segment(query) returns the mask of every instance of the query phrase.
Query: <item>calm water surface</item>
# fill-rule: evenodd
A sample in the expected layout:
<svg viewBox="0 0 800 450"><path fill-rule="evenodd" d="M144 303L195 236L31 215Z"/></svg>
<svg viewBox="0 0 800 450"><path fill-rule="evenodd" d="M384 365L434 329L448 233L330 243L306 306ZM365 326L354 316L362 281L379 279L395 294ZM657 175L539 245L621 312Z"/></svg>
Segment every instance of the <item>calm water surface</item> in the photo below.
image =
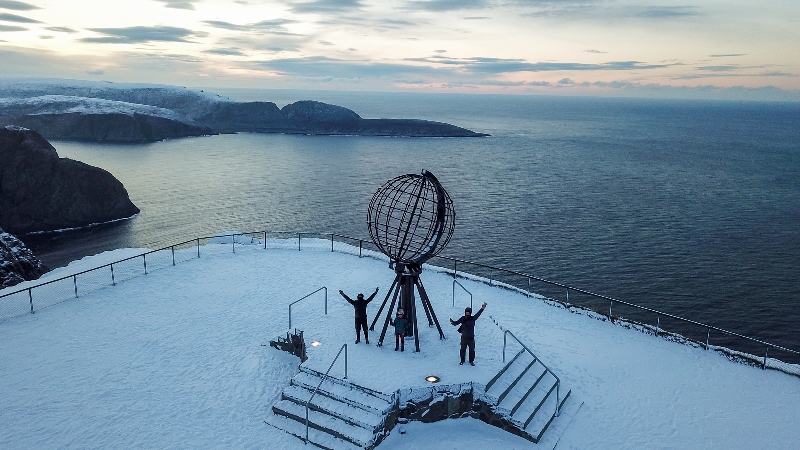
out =
<svg viewBox="0 0 800 450"><path fill-rule="evenodd" d="M347 106L365 117L409 117L440 120L493 135L487 138L444 139L304 136L241 134L171 140L150 144L123 145L53 142L60 155L105 168L122 181L142 214L130 221L73 232L24 237L45 262L54 267L88 254L119 247L156 247L227 230L298 230L329 232L367 238L366 209L372 194L389 178L426 169L435 174L452 196L457 213L455 236L443 254L515 270L668 312L800 350L800 154L800 105L569 98L267 91L219 92L245 100L258 99L284 104L308 98Z"/></svg>

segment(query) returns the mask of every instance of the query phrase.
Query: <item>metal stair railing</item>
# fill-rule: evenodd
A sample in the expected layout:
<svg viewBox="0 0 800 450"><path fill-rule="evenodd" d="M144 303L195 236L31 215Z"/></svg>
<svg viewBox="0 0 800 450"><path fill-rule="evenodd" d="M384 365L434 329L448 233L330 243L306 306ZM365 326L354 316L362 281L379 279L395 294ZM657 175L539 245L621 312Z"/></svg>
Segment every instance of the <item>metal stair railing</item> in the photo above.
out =
<svg viewBox="0 0 800 450"><path fill-rule="evenodd" d="M504 330L503 357L503 361L505 364L505 359L507 340L507 336L510 335L519 343L525 351L527 351L534 359L534 361L538 361L545 369L549 373L556 379L556 388L557 398L556 405L555 416L558 416L560 412L560 378L553 372L524 344L509 330Z"/></svg>
<svg viewBox="0 0 800 450"><path fill-rule="evenodd" d="M474 307L473 306L473 294L468 290L459 282L455 279L453 281L453 306L455 306L455 291L456 291L455 287L456 285L460 286L462 290L469 294L470 298L470 308Z"/></svg>
<svg viewBox="0 0 800 450"><path fill-rule="evenodd" d="M309 406L311 402L319 390L323 382L328 379L330 371L335 363L338 359L344 349L344 356L345 372L344 379L347 379L347 345L345 342L342 346L336 356L323 376L322 376L320 381L314 391L305 404L305 424L306 426L305 443L308 443L309 439Z"/></svg>
<svg viewBox="0 0 800 450"><path fill-rule="evenodd" d="M292 305L293 305L313 295L322 290L326 291L325 292L325 303L324 311L327 316L327 309L328 304L327 299L327 287L324 286L311 293L289 304L288 308L289 310L289 329L293 328L292 327Z"/></svg>

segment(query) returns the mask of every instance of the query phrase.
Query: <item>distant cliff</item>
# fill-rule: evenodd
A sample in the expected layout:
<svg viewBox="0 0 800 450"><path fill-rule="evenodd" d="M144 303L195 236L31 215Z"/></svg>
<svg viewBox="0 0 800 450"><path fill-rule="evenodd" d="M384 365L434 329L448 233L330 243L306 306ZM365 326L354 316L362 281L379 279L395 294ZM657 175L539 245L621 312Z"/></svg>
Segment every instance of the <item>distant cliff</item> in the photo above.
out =
<svg viewBox="0 0 800 450"><path fill-rule="evenodd" d="M37 279L49 270L42 264L22 242L14 236L0 229L0 289L16 285L22 282Z"/></svg>
<svg viewBox="0 0 800 450"><path fill-rule="evenodd" d="M49 139L64 139L110 141L153 141L168 138L224 133L249 132L301 134L427 137L478 137L487 135L442 122L413 119L365 119L347 108L309 100L297 102L280 108L273 102L239 102L211 93L172 86L102 83L59 80L9 81L0 81L0 123L16 124L36 130Z"/></svg>
<svg viewBox="0 0 800 450"><path fill-rule="evenodd" d="M123 185L107 171L81 162L59 157L52 145L37 132L14 126L0 127L0 211L0 227L10 233L19 234L79 227L131 217L140 211L131 201Z"/></svg>

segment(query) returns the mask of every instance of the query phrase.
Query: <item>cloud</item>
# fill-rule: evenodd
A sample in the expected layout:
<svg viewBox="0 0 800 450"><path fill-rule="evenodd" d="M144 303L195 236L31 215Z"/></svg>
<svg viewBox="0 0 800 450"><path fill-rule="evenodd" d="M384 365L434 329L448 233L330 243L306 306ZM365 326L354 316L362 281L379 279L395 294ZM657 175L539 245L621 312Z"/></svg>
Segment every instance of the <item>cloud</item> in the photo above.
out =
<svg viewBox="0 0 800 450"><path fill-rule="evenodd" d="M697 7L691 6L653 6L651 7L646 7L634 13L634 17L651 18L659 19L662 18L671 18L692 16L696 16L700 15Z"/></svg>
<svg viewBox="0 0 800 450"><path fill-rule="evenodd" d="M468 17L463 17L464 20L488 20L492 18L485 16L466 16Z"/></svg>
<svg viewBox="0 0 800 450"><path fill-rule="evenodd" d="M195 10L194 3L198 3L198 0L181 1L165 0L154 0L165 4L164 6L168 8L190 10Z"/></svg>
<svg viewBox="0 0 800 450"><path fill-rule="evenodd" d="M36 20L17 15L8 13L0 13L0 21L20 23L42 23Z"/></svg>
<svg viewBox="0 0 800 450"><path fill-rule="evenodd" d="M295 21L284 19L273 19L250 24L241 25L223 21L211 20L201 22L212 27L233 31L267 33L289 35L299 35L294 33L290 33L284 25L295 23Z"/></svg>
<svg viewBox="0 0 800 450"><path fill-rule="evenodd" d="M362 8L366 5L360 0L312 0L314 1L298 2L291 2L289 8L296 13L332 13L351 12Z"/></svg>
<svg viewBox="0 0 800 450"><path fill-rule="evenodd" d="M485 9L489 6L489 2L486 0L412 0L407 2L403 9L412 10L435 11L444 11Z"/></svg>
<svg viewBox="0 0 800 450"><path fill-rule="evenodd" d="M451 58L437 55L429 58L408 58L404 61L419 62L429 64L440 64L460 67L464 70L474 73L491 73L495 74L519 72L581 71L616 71L658 69L675 65L673 64L647 64L636 61L616 61L594 64L568 62L564 63L558 62L544 62L530 63L521 59L507 59L482 57L466 58Z"/></svg>
<svg viewBox="0 0 800 450"><path fill-rule="evenodd" d="M27 31L28 29L23 27L17 26L12 26L4 25L0 24L0 32L6 32L23 31Z"/></svg>
<svg viewBox="0 0 800 450"><path fill-rule="evenodd" d="M101 70L97 69L99 70L90 70L85 72L86 74L99 76L105 74L105 71Z"/></svg>
<svg viewBox="0 0 800 450"><path fill-rule="evenodd" d="M39 7L28 3L18 1L8 0L0 0L0 9L16 10L23 11L33 10L40 9Z"/></svg>
<svg viewBox="0 0 800 450"><path fill-rule="evenodd" d="M211 54L221 55L226 56L246 56L246 54L235 48L220 48L216 49L212 49L204 51L204 53Z"/></svg>
<svg viewBox="0 0 800 450"><path fill-rule="evenodd" d="M746 56L746 54L740 53L735 53L731 54L713 54L708 56L716 58L723 57L735 57Z"/></svg>
<svg viewBox="0 0 800 450"><path fill-rule="evenodd" d="M128 44L152 42L192 42L186 38L197 37L203 37L208 34L183 28L164 26L147 27L141 26L121 28L93 28L88 30L105 35L104 37L85 38L81 39L82 42L99 43Z"/></svg>
<svg viewBox="0 0 800 450"><path fill-rule="evenodd" d="M586 49L588 50L584 50L584 52L588 53L601 54L605 54L609 52L593 49Z"/></svg>
<svg viewBox="0 0 800 450"><path fill-rule="evenodd" d="M45 29L51 31L55 32L72 33L76 33L79 31L66 27L48 27Z"/></svg>

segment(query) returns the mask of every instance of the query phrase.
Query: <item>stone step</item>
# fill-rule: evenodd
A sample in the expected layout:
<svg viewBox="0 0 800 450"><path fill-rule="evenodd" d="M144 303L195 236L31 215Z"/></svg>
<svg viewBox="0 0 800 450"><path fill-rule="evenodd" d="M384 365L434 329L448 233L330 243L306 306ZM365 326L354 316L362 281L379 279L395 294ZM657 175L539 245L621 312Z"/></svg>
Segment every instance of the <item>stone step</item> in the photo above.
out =
<svg viewBox="0 0 800 450"><path fill-rule="evenodd" d="M326 450L360 450L364 447L357 446L351 442L340 439L330 434L313 428L309 428L308 433L309 443ZM264 421L265 423L294 436L304 442L306 434L306 429L305 425L281 415L274 414L270 416ZM297 447L301 447L299 443Z"/></svg>
<svg viewBox="0 0 800 450"><path fill-rule="evenodd" d="M536 414L523 430L538 441L553 422L560 421L570 420L577 410L574 406L578 402L571 397L571 391L567 391L566 394L562 393L560 413L558 417L555 416L556 394L554 390Z"/></svg>
<svg viewBox="0 0 800 450"><path fill-rule="evenodd" d="M345 383L340 380L335 381L331 379L326 379L321 385L317 395L322 395L358 408L364 409L368 411L373 411L381 415L387 413L393 406L393 402L388 401L361 390ZM291 381L291 385L297 386L313 391L316 389L320 382L321 377L300 371Z"/></svg>
<svg viewBox="0 0 800 450"><path fill-rule="evenodd" d="M372 409L364 409L329 397L317 392L311 401L310 408L319 411L329 414L353 425L361 427L370 430L375 431L384 423L384 416ZM292 401L302 406L312 397L313 391L304 387L297 385L292 385L283 390L283 399Z"/></svg>
<svg viewBox="0 0 800 450"><path fill-rule="evenodd" d="M527 351L517 358L491 387L487 392L489 396L498 399L498 403L503 401L504 398L509 394L511 390L515 388L518 382L535 363L533 358Z"/></svg>
<svg viewBox="0 0 800 450"><path fill-rule="evenodd" d="M309 409L308 413L309 427L332 435L340 439L348 441L361 447L366 447L373 443L376 437L373 431L357 426L348 423L338 418L318 411L314 411ZM295 420L305 428L306 408L298 404L288 400L281 400L272 407L274 413Z"/></svg>

